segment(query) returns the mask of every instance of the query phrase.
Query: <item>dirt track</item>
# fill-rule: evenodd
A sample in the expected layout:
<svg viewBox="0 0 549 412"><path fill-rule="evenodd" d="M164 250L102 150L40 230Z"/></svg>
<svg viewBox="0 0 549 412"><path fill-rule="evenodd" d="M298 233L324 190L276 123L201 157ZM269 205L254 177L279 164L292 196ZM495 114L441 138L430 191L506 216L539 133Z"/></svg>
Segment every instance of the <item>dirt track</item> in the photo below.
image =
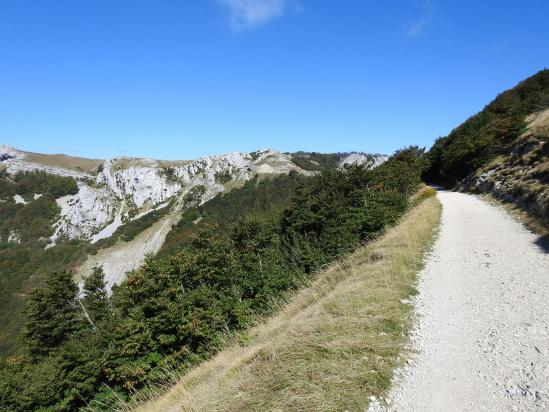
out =
<svg viewBox="0 0 549 412"><path fill-rule="evenodd" d="M419 294L415 300L418 322L412 337L412 353L407 367L398 372L388 404L388 410L407 411L512 411L549 410L549 251L539 244L535 235L529 232L502 210L488 204L474 196L451 192L440 192L439 198L444 207L439 238L418 283ZM371 406L370 410L386 410L378 404Z"/></svg>

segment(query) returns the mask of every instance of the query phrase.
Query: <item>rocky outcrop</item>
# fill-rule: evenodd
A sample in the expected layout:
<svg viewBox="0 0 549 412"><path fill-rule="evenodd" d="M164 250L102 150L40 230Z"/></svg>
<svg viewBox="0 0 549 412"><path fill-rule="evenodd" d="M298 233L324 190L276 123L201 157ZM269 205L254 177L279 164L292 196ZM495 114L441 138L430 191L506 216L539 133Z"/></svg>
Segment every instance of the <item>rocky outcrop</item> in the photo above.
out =
<svg viewBox="0 0 549 412"><path fill-rule="evenodd" d="M526 120L527 126L526 130L512 145L508 153L498 157L468 177L458 185L458 189L481 193L488 193L503 201L512 203L529 213L533 217L540 220L544 225L549 226L549 109L530 115Z"/></svg>
<svg viewBox="0 0 549 412"><path fill-rule="evenodd" d="M3 166L8 174L14 175L20 172L37 171L74 178L78 186L78 193L56 199L60 212L60 217L54 225L54 233L46 247L52 248L63 239L79 239L93 243L112 237L118 228L155 210L168 208L162 218L129 241L109 242L91 255L75 270L75 277L80 281L90 273L95 266L102 266L109 289L125 279L126 273L140 267L148 255L154 255L160 249L173 225L178 222L186 208L197 206L211 199L220 193L242 185L256 175L285 174L293 171L310 176L316 172L304 169L294 162L292 155L268 149L247 153L236 152L200 158L192 161L178 161L168 162L151 159L121 157L102 161L59 155L47 155L23 152L7 146L0 146ZM367 164L373 168L385 161L388 157L355 153L347 156L340 164ZM18 238L14 233L8 241L17 242ZM20 195L14 201L25 202Z"/></svg>
<svg viewBox="0 0 549 412"><path fill-rule="evenodd" d="M289 173L292 169L305 174L311 173L301 169L293 163L290 155L267 149L251 153L241 153L235 152L222 155L208 156L192 161L164 162L151 159L117 158L104 161L95 173L86 172L77 167L67 168L64 163L55 164L55 155L48 159L47 164L35 160L37 156L32 156L8 146L0 146L0 153L3 157L6 172L13 175L20 172L39 171L62 176L68 176L77 180L79 190L77 194L58 198L57 202L61 210L61 217L55 224L55 232L51 239L54 243L61 237L72 239L82 239L94 242L112 235L121 225L173 200L183 203L194 188L192 204L200 204L229 188L240 186L257 174Z"/></svg>
<svg viewBox="0 0 549 412"><path fill-rule="evenodd" d="M361 153L351 153L339 161L338 168L341 169L346 166L367 164L371 168L375 168L383 163L388 160L388 156L378 154L374 155Z"/></svg>

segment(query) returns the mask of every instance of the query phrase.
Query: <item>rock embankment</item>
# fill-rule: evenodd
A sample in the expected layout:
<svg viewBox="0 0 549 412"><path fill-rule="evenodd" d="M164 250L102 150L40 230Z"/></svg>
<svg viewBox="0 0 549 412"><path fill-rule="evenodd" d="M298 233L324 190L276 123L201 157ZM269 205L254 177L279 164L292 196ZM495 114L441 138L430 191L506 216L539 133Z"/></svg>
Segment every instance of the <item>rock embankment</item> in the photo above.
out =
<svg viewBox="0 0 549 412"><path fill-rule="evenodd" d="M488 193L501 200L516 205L549 227L549 109L531 115L526 119L527 125L526 131L512 144L509 153L498 157L471 175L458 185L458 188L477 193Z"/></svg>

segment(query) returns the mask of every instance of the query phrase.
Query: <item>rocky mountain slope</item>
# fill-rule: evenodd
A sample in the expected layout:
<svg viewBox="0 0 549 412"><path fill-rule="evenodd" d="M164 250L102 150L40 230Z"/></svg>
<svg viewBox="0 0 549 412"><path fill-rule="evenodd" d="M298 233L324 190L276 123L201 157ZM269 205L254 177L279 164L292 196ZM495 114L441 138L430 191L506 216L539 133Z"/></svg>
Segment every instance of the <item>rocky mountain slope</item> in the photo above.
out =
<svg viewBox="0 0 549 412"><path fill-rule="evenodd" d="M61 218L56 224L56 230L51 242L62 236L72 239L85 239L94 243L101 239L109 237L121 225L155 209L165 207L167 202L176 199L183 200L178 203L202 203L228 188L240 185L256 174L269 173L288 173L291 169L310 175L291 162L291 157L272 150L263 150L252 154L242 153L230 153L225 155L204 157L193 161L165 162L149 159L121 158L109 159L99 164L95 172L86 171L78 166L69 168L61 161L57 166L34 160L28 160L28 154L3 145L0 149L0 155L7 156L3 162L7 173L13 175L19 172L34 171L42 171L52 174L72 177L77 180L79 189L77 194L61 198L57 201L61 209Z"/></svg>
<svg viewBox="0 0 549 412"><path fill-rule="evenodd" d="M0 147L0 164L4 172L11 176L24 172L38 171L76 179L78 192L55 199L60 209L60 216L54 225L54 232L44 247L51 248L63 240L82 240L93 244L111 237L122 227L136 221L153 212L165 209L160 219L129 242L116 242L92 255L77 269L76 278L83 278L96 266L103 266L109 288L123 280L127 272L138 268L147 256L158 252L173 225L177 223L185 209L203 204L220 193L239 187L256 175L288 174L291 170L304 175L313 175L315 171L301 168L291 155L268 149L247 153L234 152L222 155L209 156L191 161L164 161L149 159L123 157L106 160L85 159L61 155L47 155L25 152L6 145ZM386 160L385 155L339 154L339 165L368 162L373 168ZM13 197L15 202L26 202L19 194ZM300 155L301 159L315 165L306 155ZM16 241L18 233L14 232L8 241Z"/></svg>

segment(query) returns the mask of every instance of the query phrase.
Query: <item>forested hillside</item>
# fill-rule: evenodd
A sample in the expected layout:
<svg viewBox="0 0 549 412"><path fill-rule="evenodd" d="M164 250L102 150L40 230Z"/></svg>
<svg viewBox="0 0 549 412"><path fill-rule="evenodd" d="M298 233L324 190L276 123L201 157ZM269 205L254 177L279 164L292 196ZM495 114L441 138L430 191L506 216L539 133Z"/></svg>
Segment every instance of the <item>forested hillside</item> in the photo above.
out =
<svg viewBox="0 0 549 412"><path fill-rule="evenodd" d="M13 351L15 343L15 336L18 332L22 319L22 311L26 294L35 287L39 285L53 272L72 269L71 264L80 257L81 246L80 242L67 242L49 251L45 251L46 239L53 234L52 224L58 219L60 210L54 199L77 191L76 181L69 177L61 177L39 172L34 173L19 173L12 178L2 172L0 176L0 357Z"/></svg>
<svg viewBox="0 0 549 412"><path fill-rule="evenodd" d="M457 186L462 189L491 194L504 201L512 203L525 210L533 217L549 227L549 144L549 112L549 70L543 70L520 83L516 87L501 94L481 111L456 128L446 137L438 139L428 153L431 165L425 175L426 179L452 187Z"/></svg>
<svg viewBox="0 0 549 412"><path fill-rule="evenodd" d="M125 272L141 266L147 254L155 254L163 244L165 235L184 212L206 202L217 194L235 189L237 198L241 186L256 175L275 176L293 171L303 175L312 174L291 163L292 156L269 150L259 150L252 154L238 153L207 157L188 162L180 161L165 162L152 159L121 158L105 160L95 160L58 155L45 155L21 151L9 146L0 145L0 275L1 288L0 313L0 358L12 354L17 347L16 337L24 320L23 306L31 291L55 272L66 271L80 281L90 273L95 265L105 265L105 275L113 283L121 283L112 279L124 279ZM277 200L275 187L266 190L274 195L263 200L273 205L283 198L286 205L296 187L286 187L290 182L282 180L275 186L283 195ZM123 261L129 268L108 266L114 250L124 250L135 246L136 252ZM164 227L164 236L148 228L154 225ZM250 193L256 190L254 186L249 188ZM319 159L330 155L317 155ZM215 205L207 210L217 209Z"/></svg>
<svg viewBox="0 0 549 412"><path fill-rule="evenodd" d="M184 369L210 356L230 332L249 326L260 316L271 311L275 303L287 293L313 278L318 268L379 235L387 225L393 224L408 209L410 196L420 185L425 163L422 151L415 147L398 152L387 162L373 170L357 165L341 170L330 170L306 180L294 174L269 181L253 181L247 186L215 200L216 207L202 207L186 217L160 257L150 259L143 268L129 275L125 282L108 296L100 269L87 278L81 294L68 273L62 271L49 277L44 286L33 291L27 303L25 328L21 336L22 345L18 353L3 361L0 376L0 408L27 410L49 408L53 410L71 410L91 403L98 409L117 398L125 398L162 375L165 367ZM229 210L230 219L220 227L219 216ZM271 195L272 184L281 186Z"/></svg>
<svg viewBox="0 0 549 412"><path fill-rule="evenodd" d="M245 183L242 188L235 189L227 193L220 194L202 205L189 209L183 213L182 219L169 233L159 255L170 255L175 253L193 233L206 225L215 225L221 231L229 230L232 224L247 213L277 214L289 205L297 189L307 186L309 178L296 172L291 172L287 175L267 176L257 176Z"/></svg>

